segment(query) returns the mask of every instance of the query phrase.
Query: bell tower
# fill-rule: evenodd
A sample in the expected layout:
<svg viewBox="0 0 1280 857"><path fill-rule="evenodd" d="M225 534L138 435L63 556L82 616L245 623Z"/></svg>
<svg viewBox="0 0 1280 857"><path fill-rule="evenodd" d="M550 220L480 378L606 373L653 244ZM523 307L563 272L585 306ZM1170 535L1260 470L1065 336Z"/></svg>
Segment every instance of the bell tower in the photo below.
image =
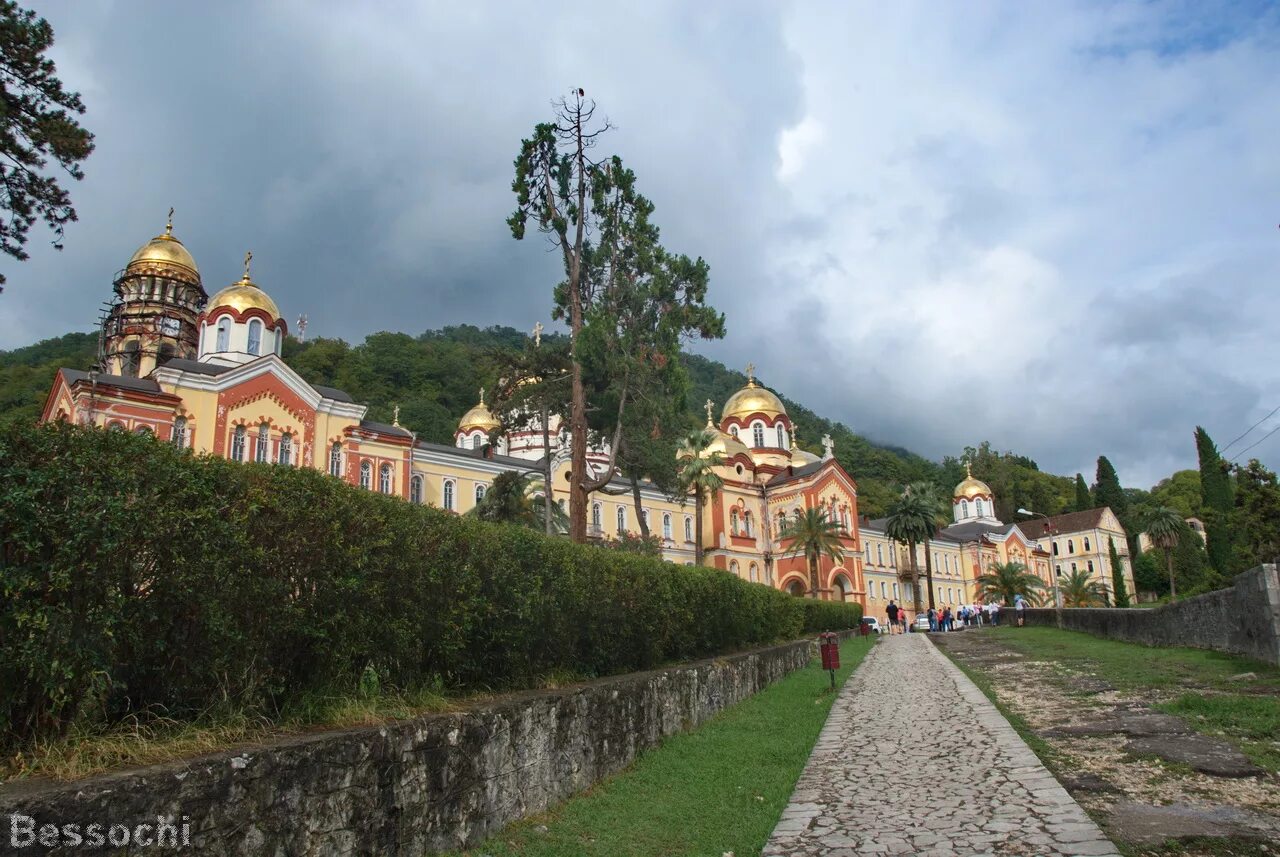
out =
<svg viewBox="0 0 1280 857"><path fill-rule="evenodd" d="M159 365L174 357L193 359L197 357L198 335L197 318L207 298L194 258L172 233L172 208L164 231L138 250L114 280L114 298L103 323L99 365L105 373L131 377L145 377Z"/></svg>

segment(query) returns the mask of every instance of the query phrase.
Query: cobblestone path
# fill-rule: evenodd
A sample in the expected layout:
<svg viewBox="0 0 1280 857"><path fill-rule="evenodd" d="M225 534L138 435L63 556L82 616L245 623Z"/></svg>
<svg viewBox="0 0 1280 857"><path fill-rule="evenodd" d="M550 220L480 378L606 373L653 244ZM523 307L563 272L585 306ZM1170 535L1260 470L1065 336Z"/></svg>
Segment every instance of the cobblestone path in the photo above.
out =
<svg viewBox="0 0 1280 857"><path fill-rule="evenodd" d="M921 634L883 637L842 690L785 811L761 857L849 857L888 854L933 855L1023 855L1045 857L1076 855L1119 857L1117 850L1042 764L980 690Z"/></svg>

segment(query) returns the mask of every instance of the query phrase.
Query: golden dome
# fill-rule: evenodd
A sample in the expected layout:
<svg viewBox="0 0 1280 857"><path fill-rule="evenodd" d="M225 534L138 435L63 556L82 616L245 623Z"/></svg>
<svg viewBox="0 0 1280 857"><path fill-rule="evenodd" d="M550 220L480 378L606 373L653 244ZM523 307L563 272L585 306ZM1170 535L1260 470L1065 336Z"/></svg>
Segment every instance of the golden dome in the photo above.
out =
<svg viewBox="0 0 1280 857"><path fill-rule="evenodd" d="M199 282L199 271L191 254L179 240L172 235L172 209L170 219L165 228L165 232L152 239L134 253L126 267L126 271L148 264L177 269L176 273L185 273Z"/></svg>
<svg viewBox="0 0 1280 857"><path fill-rule="evenodd" d="M799 447L796 441L795 431L795 427L793 424L791 439L792 443L790 451L793 466L801 466L816 462L821 461L820 457L814 454L804 450Z"/></svg>
<svg viewBox="0 0 1280 857"><path fill-rule="evenodd" d="M756 385L753 375L753 366L749 364L747 368L748 384L728 399L722 412L722 423L732 417L744 419L755 413L761 413L768 417L774 417L786 414L785 408L779 398L772 392Z"/></svg>
<svg viewBox="0 0 1280 857"><path fill-rule="evenodd" d="M953 495L955 499L972 499L976 497L992 497L993 493L989 486L984 482L973 477L969 464L966 464L966 479L957 485Z"/></svg>
<svg viewBox="0 0 1280 857"><path fill-rule="evenodd" d="M278 307L272 299L249 278L249 264L252 257L252 253L246 253L245 270L241 279L218 292L210 299L205 308L206 315L212 314L215 309L222 307L228 307L241 314L250 309L260 309L268 313L273 321L280 320L282 316Z"/></svg>
<svg viewBox="0 0 1280 857"><path fill-rule="evenodd" d="M726 463L739 454L743 454L750 458L750 451L747 446L732 435L718 430L713 426L708 426L709 430L714 432L716 436L706 448L707 457L718 452Z"/></svg>
<svg viewBox="0 0 1280 857"><path fill-rule="evenodd" d="M464 414L457 429L461 432L468 432L475 429L481 429L487 433L502 426L484 402L484 389L481 387L479 403Z"/></svg>

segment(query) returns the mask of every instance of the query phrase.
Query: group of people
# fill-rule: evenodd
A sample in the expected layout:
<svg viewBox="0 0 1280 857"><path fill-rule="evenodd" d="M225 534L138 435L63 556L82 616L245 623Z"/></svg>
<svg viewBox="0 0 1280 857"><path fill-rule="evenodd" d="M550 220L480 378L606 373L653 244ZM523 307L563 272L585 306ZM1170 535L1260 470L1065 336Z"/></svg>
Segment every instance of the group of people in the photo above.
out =
<svg viewBox="0 0 1280 857"><path fill-rule="evenodd" d="M954 611L949 605L937 610L931 606L927 612L929 632L946 632L956 630L957 623L962 627L980 627L984 625L999 626L1002 612L1002 607L998 603L993 602L985 604L962 605ZM886 615L888 622L888 633L907 633L909 629L908 609L898 606L892 599L886 609ZM1017 600L1018 624L1023 624L1023 611L1026 605L1019 595Z"/></svg>

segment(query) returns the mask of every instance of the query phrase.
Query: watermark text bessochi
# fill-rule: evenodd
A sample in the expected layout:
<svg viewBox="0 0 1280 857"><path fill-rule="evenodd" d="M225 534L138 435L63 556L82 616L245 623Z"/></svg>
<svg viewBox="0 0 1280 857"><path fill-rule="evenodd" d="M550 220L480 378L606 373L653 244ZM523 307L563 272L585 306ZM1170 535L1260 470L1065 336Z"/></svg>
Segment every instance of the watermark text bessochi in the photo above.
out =
<svg viewBox="0 0 1280 857"><path fill-rule="evenodd" d="M191 829L189 816L156 816L154 822L150 820L128 824L109 821L95 822L56 823L20 813L10 813L8 819L8 844L13 850L34 849L31 853L39 853L44 849L56 848L71 849L75 848L128 847L134 849L181 849L191 846Z"/></svg>

